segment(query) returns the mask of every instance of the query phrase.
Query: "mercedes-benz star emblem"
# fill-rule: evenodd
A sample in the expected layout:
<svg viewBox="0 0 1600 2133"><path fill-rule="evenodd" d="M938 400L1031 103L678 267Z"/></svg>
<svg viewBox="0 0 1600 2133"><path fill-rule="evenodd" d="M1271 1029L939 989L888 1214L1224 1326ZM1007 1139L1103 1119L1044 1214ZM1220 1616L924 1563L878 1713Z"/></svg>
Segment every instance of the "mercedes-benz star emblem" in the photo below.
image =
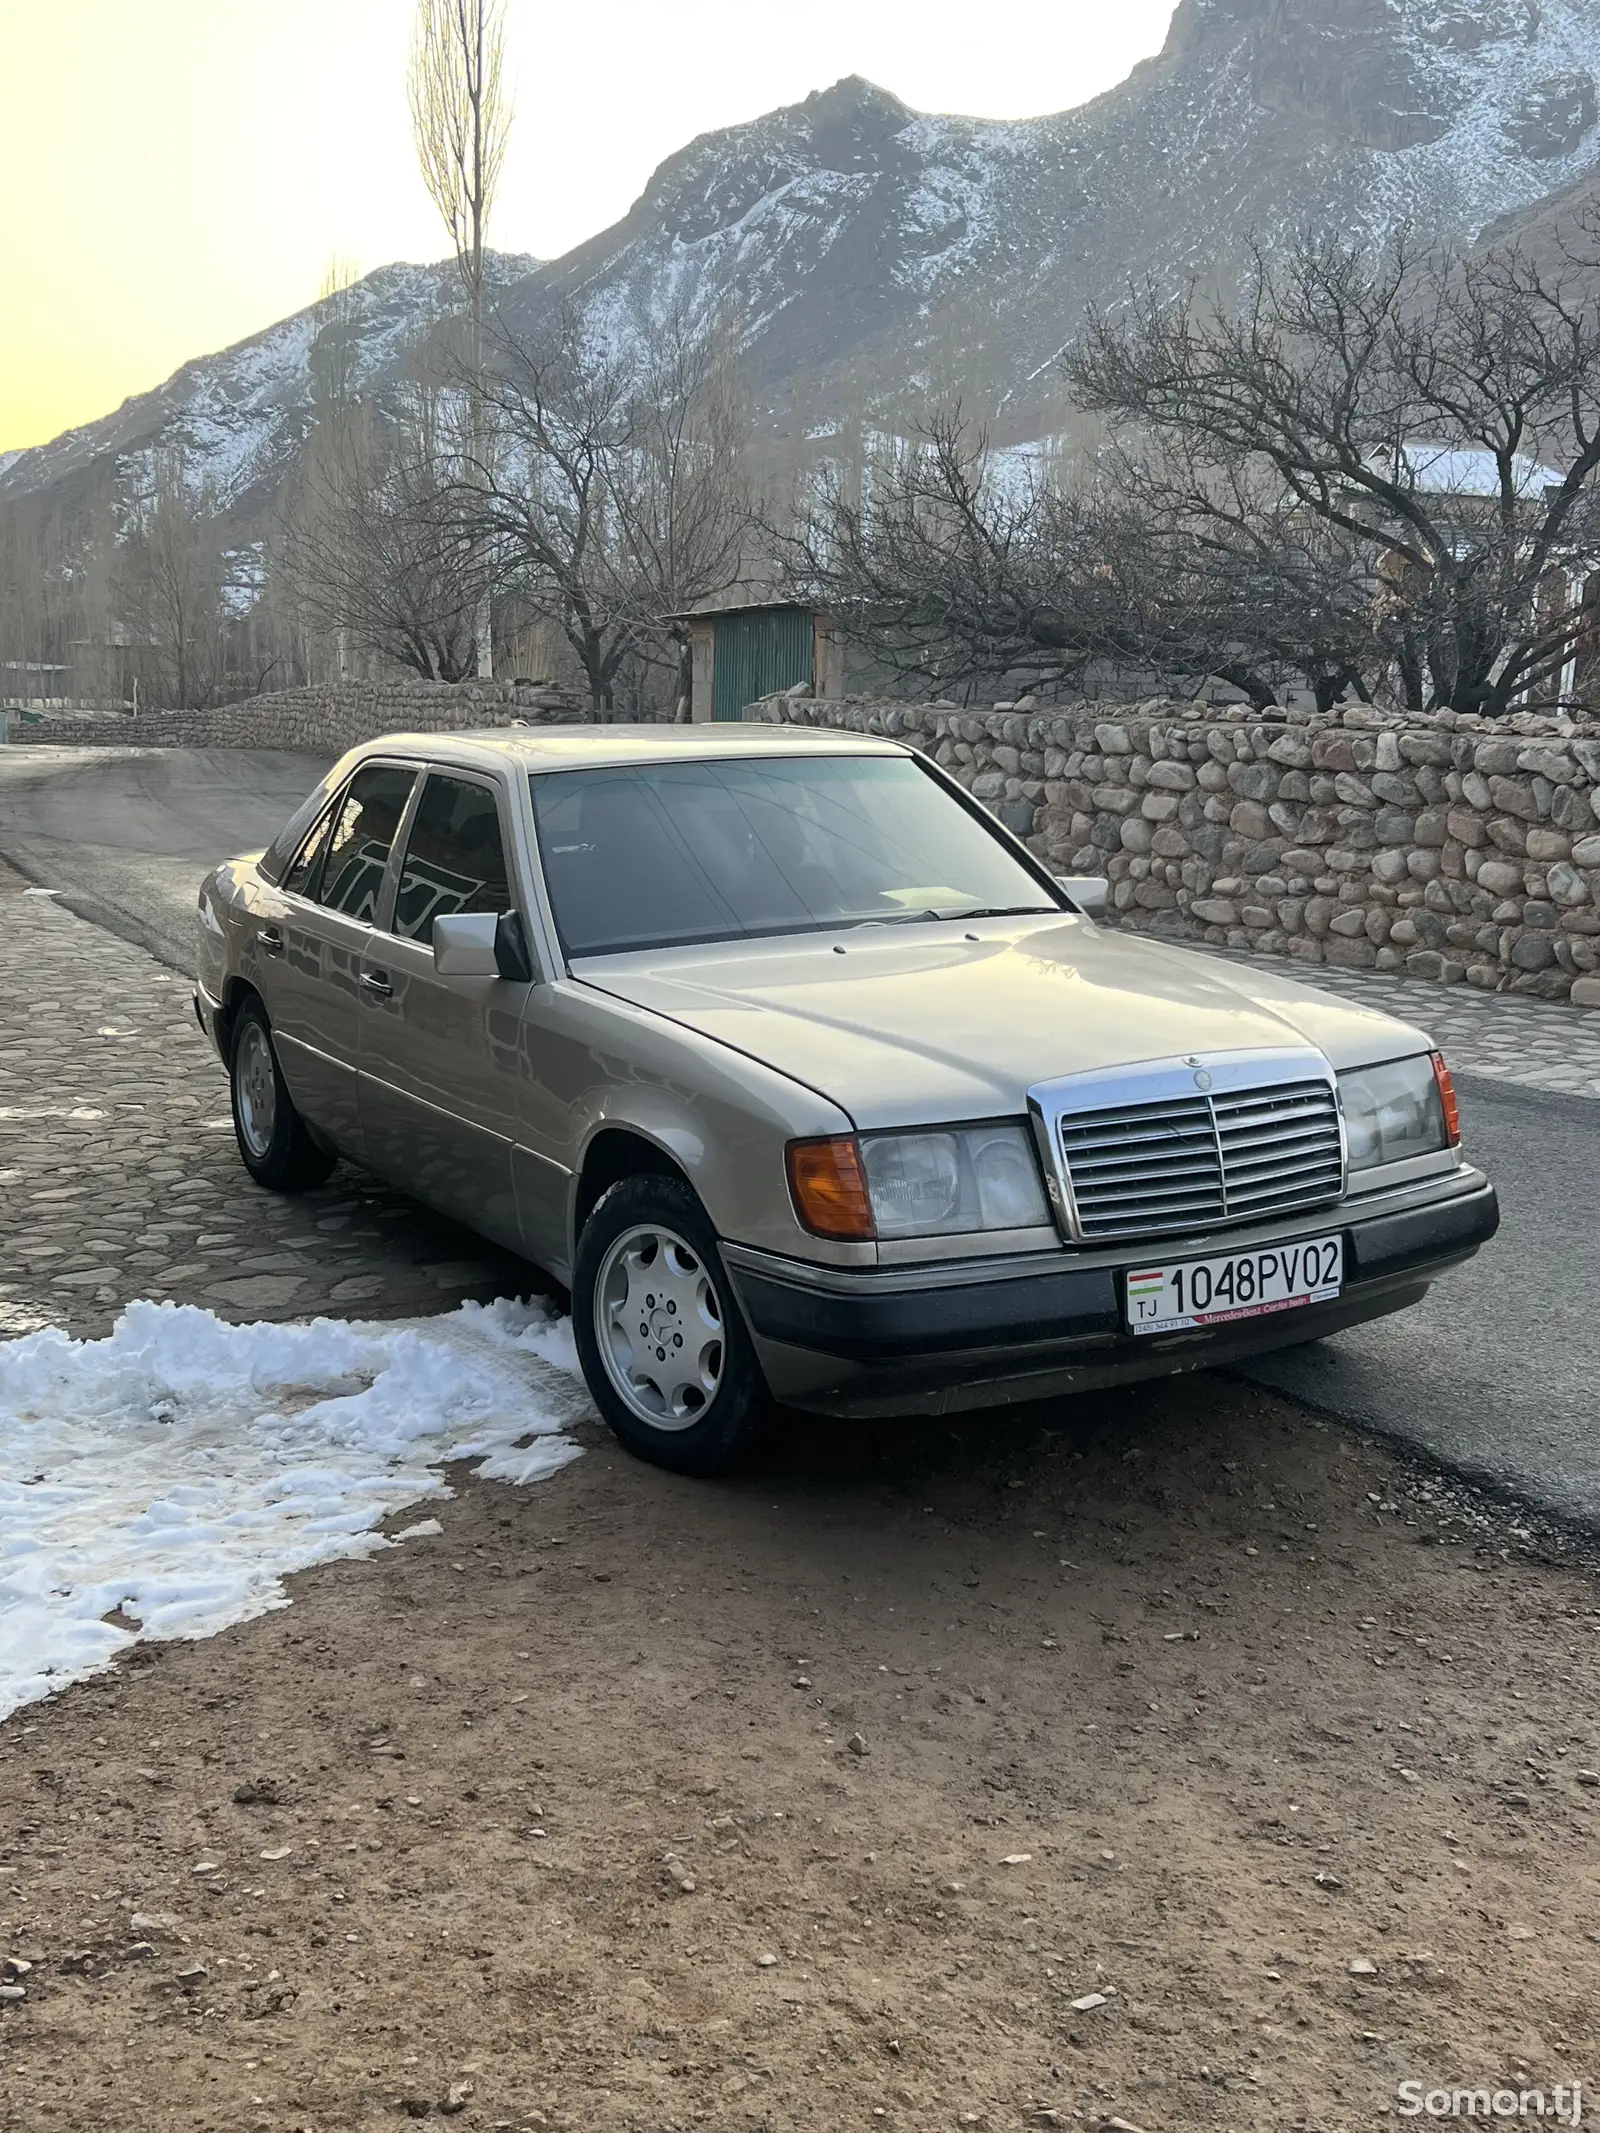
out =
<svg viewBox="0 0 1600 2133"><path fill-rule="evenodd" d="M1212 1076L1202 1068L1195 1071L1193 1078L1196 1088L1202 1092L1207 1091L1212 1087Z"/></svg>

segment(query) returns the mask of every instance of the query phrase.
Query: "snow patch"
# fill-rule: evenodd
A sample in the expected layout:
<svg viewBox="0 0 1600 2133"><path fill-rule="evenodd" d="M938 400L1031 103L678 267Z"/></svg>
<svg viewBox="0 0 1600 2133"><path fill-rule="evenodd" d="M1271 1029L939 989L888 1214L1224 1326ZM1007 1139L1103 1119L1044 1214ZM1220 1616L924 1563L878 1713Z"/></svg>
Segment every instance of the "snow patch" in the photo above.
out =
<svg viewBox="0 0 1600 2133"><path fill-rule="evenodd" d="M553 1322L541 1306L500 1301L425 1320L387 1323L229 1324L192 1305L130 1303L106 1339L80 1342L51 1327L0 1343L0 1718L102 1668L137 1638L200 1638L288 1603L283 1577L319 1562L363 1556L440 1528L428 1518L386 1538L378 1524L418 1498L449 1496L443 1464L475 1459L486 1477L522 1484L545 1477L580 1454L564 1426L588 1411L568 1322Z"/></svg>
<svg viewBox="0 0 1600 2133"><path fill-rule="evenodd" d="M1501 474L1495 454L1485 449L1415 441L1403 446L1398 455L1369 455L1380 471L1398 457L1409 482L1418 492L1482 499L1497 499L1501 492ZM1560 485L1561 471L1545 466L1526 454L1512 456L1511 473L1515 494L1525 498L1541 496L1546 489Z"/></svg>

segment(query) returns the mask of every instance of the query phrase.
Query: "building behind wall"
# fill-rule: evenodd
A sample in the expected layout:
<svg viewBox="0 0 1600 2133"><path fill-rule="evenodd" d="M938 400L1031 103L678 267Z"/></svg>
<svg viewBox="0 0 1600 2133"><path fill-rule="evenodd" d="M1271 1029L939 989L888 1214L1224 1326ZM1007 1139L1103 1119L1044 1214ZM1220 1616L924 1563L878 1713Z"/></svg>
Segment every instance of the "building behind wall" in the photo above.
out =
<svg viewBox="0 0 1600 2133"><path fill-rule="evenodd" d="M844 645L826 613L796 602L764 602L695 612L679 618L688 628L691 652L691 721L697 723L741 719L747 706L765 696L793 689L831 700L844 695L846 681Z"/></svg>

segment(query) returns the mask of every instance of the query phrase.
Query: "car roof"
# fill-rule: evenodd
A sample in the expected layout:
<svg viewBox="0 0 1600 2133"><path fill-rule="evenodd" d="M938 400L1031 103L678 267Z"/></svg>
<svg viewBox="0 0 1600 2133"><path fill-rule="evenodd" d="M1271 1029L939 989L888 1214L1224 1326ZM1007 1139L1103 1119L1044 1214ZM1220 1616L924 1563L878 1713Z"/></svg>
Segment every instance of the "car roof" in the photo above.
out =
<svg viewBox="0 0 1600 2133"><path fill-rule="evenodd" d="M359 754L403 754L437 762L484 768L510 763L525 771L566 770L679 760L835 756L846 753L907 754L903 745L882 736L761 723L728 721L693 725L635 724L526 726L443 733L393 733L362 744Z"/></svg>

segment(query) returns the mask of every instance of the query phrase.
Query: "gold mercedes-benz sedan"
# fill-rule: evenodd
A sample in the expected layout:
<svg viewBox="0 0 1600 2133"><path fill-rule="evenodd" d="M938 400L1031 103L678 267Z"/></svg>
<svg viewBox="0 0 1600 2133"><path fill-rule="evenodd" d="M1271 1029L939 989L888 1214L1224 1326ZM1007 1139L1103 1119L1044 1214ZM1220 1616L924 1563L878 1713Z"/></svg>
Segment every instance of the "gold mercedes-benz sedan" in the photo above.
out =
<svg viewBox="0 0 1600 2133"><path fill-rule="evenodd" d="M226 863L200 889L198 1014L229 1071L239 1152L259 1184L288 1192L320 1181L343 1155L531 1260L571 1290L575 1340L596 1405L630 1450L685 1472L720 1472L747 1454L774 1402L855 1416L942 1412L1190 1370L1303 1341L1409 1305L1496 1231L1496 1194L1461 1154L1456 1100L1444 1061L1420 1030L1263 971L1094 925L1106 884L1058 879L927 759L889 740L751 724L541 729L379 739L346 755L263 854Z"/></svg>

